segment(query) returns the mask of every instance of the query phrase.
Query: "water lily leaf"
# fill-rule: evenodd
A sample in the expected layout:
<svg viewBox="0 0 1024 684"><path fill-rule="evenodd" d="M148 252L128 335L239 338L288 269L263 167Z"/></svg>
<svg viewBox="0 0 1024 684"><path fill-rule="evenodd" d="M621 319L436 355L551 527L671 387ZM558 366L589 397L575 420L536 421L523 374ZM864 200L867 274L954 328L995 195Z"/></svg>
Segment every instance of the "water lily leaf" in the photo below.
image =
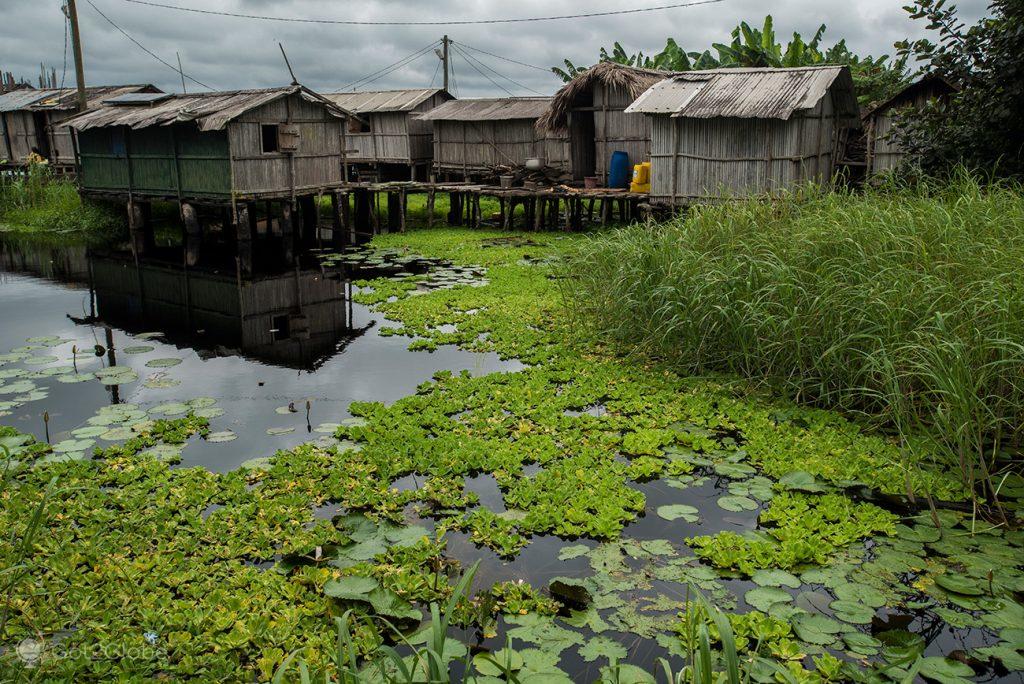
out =
<svg viewBox="0 0 1024 684"><path fill-rule="evenodd" d="M917 659L924 650L926 643L923 637L902 629L896 629L878 633L874 636L882 643L883 649L882 654L885 659L894 663L909 663Z"/></svg>
<svg viewBox="0 0 1024 684"><path fill-rule="evenodd" d="M845 622L857 624L869 624L874 616L876 610L866 605L857 601L837 600L831 603L830 606L834 612L836 618Z"/></svg>
<svg viewBox="0 0 1024 684"><path fill-rule="evenodd" d="M95 445L95 441L91 439L67 439L52 445L52 450L57 453L84 452Z"/></svg>
<svg viewBox="0 0 1024 684"><path fill-rule="evenodd" d="M670 541L662 539L655 539L653 540L643 540L639 541L639 547L651 555L658 556L674 556L675 550Z"/></svg>
<svg viewBox="0 0 1024 684"><path fill-rule="evenodd" d="M880 641L869 635L859 631L855 631L844 634L842 638L846 646L849 650L862 655L872 655L876 654L883 644Z"/></svg>
<svg viewBox="0 0 1024 684"><path fill-rule="evenodd" d="M24 361L24 364L29 366L40 365L46 365L58 361L59 357L52 355L43 355L41 356L36 356L29 358Z"/></svg>
<svg viewBox="0 0 1024 684"><path fill-rule="evenodd" d="M664 505L657 508L657 515L665 520L672 521L682 519L686 522L691 523L695 523L699 518L699 511L695 507L683 504L674 504L670 505Z"/></svg>
<svg viewBox="0 0 1024 684"><path fill-rule="evenodd" d="M603 666L601 669L601 680L602 684L654 684L655 680L654 676L643 669L635 665L623 663L617 663L613 666Z"/></svg>
<svg viewBox="0 0 1024 684"><path fill-rule="evenodd" d="M593 662L601 658L618 661L625 658L628 654L627 649L618 642L607 637L602 636L598 636L591 639L583 646L579 648L577 652L585 662Z"/></svg>
<svg viewBox="0 0 1024 684"><path fill-rule="evenodd" d="M985 660L999 660L1007 670L1014 671L1019 671L1024 670L1024 656L1019 652L1021 648L1015 648L1002 643L995 646L979 648L972 651L972 655L979 656Z"/></svg>
<svg viewBox="0 0 1024 684"><path fill-rule="evenodd" d="M380 586L379 581L371 577L349 576L327 582L324 586L324 593L329 597L355 600L363 600L375 589Z"/></svg>
<svg viewBox="0 0 1024 684"><path fill-rule="evenodd" d="M716 473L724 477L735 479L741 479L747 477L756 473L756 469L748 464L742 463L735 463L723 462L714 464L714 469Z"/></svg>
<svg viewBox="0 0 1024 684"><path fill-rule="evenodd" d="M780 588L772 587L760 587L747 591L744 597L745 602L754 608L763 612L767 612L775 603L788 603L793 601L793 597L786 591Z"/></svg>
<svg viewBox="0 0 1024 684"><path fill-rule="evenodd" d="M168 416L181 415L188 413L190 409L188 404L180 402L170 402L161 404L149 410L150 415L164 415Z"/></svg>
<svg viewBox="0 0 1024 684"><path fill-rule="evenodd" d="M63 374L57 377L58 382L66 384L75 384L89 381L96 378L93 373L78 373L76 374Z"/></svg>
<svg viewBox="0 0 1024 684"><path fill-rule="evenodd" d="M779 484L789 490L793 490L811 493L817 493L826 491L827 487L821 483L817 483L813 474L803 471L794 471L782 476L779 480Z"/></svg>
<svg viewBox="0 0 1024 684"><path fill-rule="evenodd" d="M58 336L38 336L36 337L29 338L25 341L31 344L39 344L47 346L53 346L64 341Z"/></svg>
<svg viewBox="0 0 1024 684"><path fill-rule="evenodd" d="M108 386L113 386L127 384L136 381L139 377L137 373L131 370L114 373L109 373L101 375L97 371L95 374L101 383Z"/></svg>
<svg viewBox="0 0 1024 684"><path fill-rule="evenodd" d="M886 598L884 594L876 588L869 585L850 582L845 582L834 587L833 591L837 599L845 601L858 601L873 608L879 608L886 605Z"/></svg>
<svg viewBox="0 0 1024 684"><path fill-rule="evenodd" d="M82 439L99 437L107 432L107 428L103 426L98 426L91 425L75 429L71 433L75 438Z"/></svg>
<svg viewBox="0 0 1024 684"><path fill-rule="evenodd" d="M157 460L169 463L178 463L181 459L181 451L179 447L168 444L159 444L142 452L143 455L147 455Z"/></svg>
<svg viewBox="0 0 1024 684"><path fill-rule="evenodd" d="M188 401L187 404L194 409L203 409L212 407L217 404L217 399L210 397L199 397Z"/></svg>
<svg viewBox="0 0 1024 684"><path fill-rule="evenodd" d="M802 614L794 617L791 624L797 637L806 643L824 646L832 644L836 641L836 635L849 630L843 624L826 616L818 614Z"/></svg>
<svg viewBox="0 0 1024 684"><path fill-rule="evenodd" d="M755 571L751 578L752 581L762 587L788 587L796 589L803 585L801 580L789 572L779 569L763 569Z"/></svg>
<svg viewBox="0 0 1024 684"><path fill-rule="evenodd" d="M277 427L275 428L270 428L266 430L266 434L272 436L277 436L289 434L295 432L295 427Z"/></svg>
<svg viewBox="0 0 1024 684"><path fill-rule="evenodd" d="M232 441L237 439L237 434L229 430L216 432L211 433L206 436L206 441L213 443L223 443Z"/></svg>
<svg viewBox="0 0 1024 684"><path fill-rule="evenodd" d="M577 545L573 545L564 547L559 551L558 558L560 560L570 560L587 554L590 549L584 545L581 544Z"/></svg>
<svg viewBox="0 0 1024 684"><path fill-rule="evenodd" d="M339 427L341 427L340 423L322 423L314 427L314 432L333 435L337 431Z"/></svg>
<svg viewBox="0 0 1024 684"><path fill-rule="evenodd" d="M953 573L940 574L934 577L935 584L947 591L957 594L969 596L980 596L987 593L981 581L974 578L959 574Z"/></svg>
<svg viewBox="0 0 1024 684"><path fill-rule="evenodd" d="M149 368L170 368L179 365L183 360L179 358L161 358L159 359L155 359L148 361L145 365Z"/></svg>
<svg viewBox="0 0 1024 684"><path fill-rule="evenodd" d="M523 657L514 650L504 648L492 653L480 653L473 657L473 664L479 674L490 677L501 677L507 672L516 672L523 668L524 662Z"/></svg>
<svg viewBox="0 0 1024 684"><path fill-rule="evenodd" d="M197 418L214 419L223 416L225 413L224 409L216 407L212 407L208 408L202 408L194 410L193 413Z"/></svg>
<svg viewBox="0 0 1024 684"><path fill-rule="evenodd" d="M164 332L155 331L151 332L146 332L134 335L134 339L145 340L159 338L164 336Z"/></svg>
<svg viewBox="0 0 1024 684"><path fill-rule="evenodd" d="M124 426L120 426L104 430L105 431L99 436L106 441L124 441L132 438L136 436L135 431L128 427Z"/></svg>
<svg viewBox="0 0 1024 684"><path fill-rule="evenodd" d="M154 375L149 377L144 383L144 387L152 389L165 389L175 387L181 384L180 380L173 378Z"/></svg>
<svg viewBox="0 0 1024 684"><path fill-rule="evenodd" d="M966 664L952 659L938 656L924 657L921 662L919 673L922 677L945 684L959 684L976 675L972 668Z"/></svg>
<svg viewBox="0 0 1024 684"><path fill-rule="evenodd" d="M756 510L759 506L757 502L749 498L740 496L725 496L717 498L717 505L726 510L734 512L749 511Z"/></svg>
<svg viewBox="0 0 1024 684"><path fill-rule="evenodd" d="M583 636L576 632L564 629L556 624L553 618L539 615L535 613L530 613L526 615L508 616L507 621L517 626L506 633L510 638L540 645L546 650L553 653L560 653L571 646L580 645L584 642Z"/></svg>
<svg viewBox="0 0 1024 684"><path fill-rule="evenodd" d="M239 469L244 470L265 470L270 468L272 459L271 457L260 457L256 458L250 459L240 464Z"/></svg>
<svg viewBox="0 0 1024 684"><path fill-rule="evenodd" d="M275 408L275 413L282 415L290 415L298 412L298 409L291 405L288 405Z"/></svg>
<svg viewBox="0 0 1024 684"><path fill-rule="evenodd" d="M122 352L129 355L136 355L148 353L154 351L155 347L146 345L138 345L136 346L130 346L123 349L122 348Z"/></svg>

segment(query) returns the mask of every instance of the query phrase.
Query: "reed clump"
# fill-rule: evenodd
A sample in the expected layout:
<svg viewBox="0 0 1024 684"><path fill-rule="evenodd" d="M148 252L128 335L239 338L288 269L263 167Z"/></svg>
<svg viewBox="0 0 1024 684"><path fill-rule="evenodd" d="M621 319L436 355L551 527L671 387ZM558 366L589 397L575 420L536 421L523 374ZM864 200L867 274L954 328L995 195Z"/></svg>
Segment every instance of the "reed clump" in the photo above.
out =
<svg viewBox="0 0 1024 684"><path fill-rule="evenodd" d="M567 301L577 315L608 341L668 362L685 373L734 373L776 386L797 399L863 415L906 434L929 434L969 483L991 500L998 485L998 471L1015 452L1019 458L1024 424L1024 193L1019 185L987 185L961 171L952 180L876 188L861 194L805 188L777 200L753 199L697 209L677 220L602 234L585 243L569 264Z"/></svg>
<svg viewBox="0 0 1024 684"><path fill-rule="evenodd" d="M64 243L70 240L77 242L106 242L123 232L126 220L120 211L107 204L81 199L74 182L54 176L46 165L38 164L30 167L26 173L0 176L0 230L41 240Z"/></svg>

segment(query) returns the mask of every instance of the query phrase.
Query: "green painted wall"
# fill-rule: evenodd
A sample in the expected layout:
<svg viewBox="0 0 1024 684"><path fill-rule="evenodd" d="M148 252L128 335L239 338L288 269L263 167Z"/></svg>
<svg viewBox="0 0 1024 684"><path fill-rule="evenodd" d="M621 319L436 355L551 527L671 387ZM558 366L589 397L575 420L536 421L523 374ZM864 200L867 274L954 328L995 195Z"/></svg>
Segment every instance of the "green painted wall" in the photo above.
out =
<svg viewBox="0 0 1024 684"><path fill-rule="evenodd" d="M87 130L78 134L81 168L80 183L84 190L132 191L139 194L174 196L178 194L179 174L181 194L187 196L231 197L231 177L228 139L226 131L201 132L192 124L177 124L172 127L156 127L134 130L124 127Z"/></svg>

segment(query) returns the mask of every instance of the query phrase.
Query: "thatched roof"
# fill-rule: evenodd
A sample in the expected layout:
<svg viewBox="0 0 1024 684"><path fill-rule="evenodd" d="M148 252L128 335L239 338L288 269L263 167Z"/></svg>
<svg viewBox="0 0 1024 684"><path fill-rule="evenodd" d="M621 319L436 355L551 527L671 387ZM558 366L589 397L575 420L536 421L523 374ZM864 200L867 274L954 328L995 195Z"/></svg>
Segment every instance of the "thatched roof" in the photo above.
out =
<svg viewBox="0 0 1024 684"><path fill-rule="evenodd" d="M548 110L537 122L538 128L556 132L565 131L568 127L569 112L582 101L590 103L589 94L595 84L600 83L609 88L619 88L624 90L634 99L638 97L654 84L671 76L676 72L635 68L612 62L601 62L578 75L556 93Z"/></svg>

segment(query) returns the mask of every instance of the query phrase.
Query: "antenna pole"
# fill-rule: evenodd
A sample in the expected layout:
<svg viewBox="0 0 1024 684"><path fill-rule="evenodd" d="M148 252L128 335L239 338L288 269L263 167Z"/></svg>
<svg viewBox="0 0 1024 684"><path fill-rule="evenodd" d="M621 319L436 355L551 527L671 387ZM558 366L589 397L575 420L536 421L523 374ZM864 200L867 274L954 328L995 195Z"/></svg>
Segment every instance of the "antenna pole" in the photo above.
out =
<svg viewBox="0 0 1024 684"><path fill-rule="evenodd" d="M77 87L78 103L80 111L85 111L87 106L83 54L76 4L76 0L66 0L65 10L67 18L70 23L74 57Z"/></svg>
<svg viewBox="0 0 1024 684"><path fill-rule="evenodd" d="M180 74L183 93L187 93L187 90L180 56L180 52L176 51L179 73Z"/></svg>
<svg viewBox="0 0 1024 684"><path fill-rule="evenodd" d="M291 66L283 45L279 41L279 47L283 56L285 62L289 72L292 78L292 85L299 85Z"/></svg>
<svg viewBox="0 0 1024 684"><path fill-rule="evenodd" d="M449 91L449 67L450 63L449 52L449 48L450 40L448 35L444 35L442 40L443 44L442 59L443 63L444 75L443 85L445 91Z"/></svg>

